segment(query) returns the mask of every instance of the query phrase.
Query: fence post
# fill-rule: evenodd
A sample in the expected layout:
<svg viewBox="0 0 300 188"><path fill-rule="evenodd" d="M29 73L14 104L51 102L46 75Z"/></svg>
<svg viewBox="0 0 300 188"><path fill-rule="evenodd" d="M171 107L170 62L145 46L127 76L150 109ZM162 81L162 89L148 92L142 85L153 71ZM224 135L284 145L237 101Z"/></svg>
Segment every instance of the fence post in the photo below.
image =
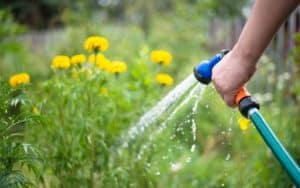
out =
<svg viewBox="0 0 300 188"><path fill-rule="evenodd" d="M277 74L279 74L283 71L281 71L283 66L282 67L283 55L283 51L284 47L283 49L284 43L284 25L282 25L278 31L276 35L276 45L275 54L276 60Z"/></svg>
<svg viewBox="0 0 300 188"><path fill-rule="evenodd" d="M294 37L294 35L296 31L296 20L297 22L296 18L297 14L296 11L294 11L289 18L288 33L289 36L288 37L289 42L288 45L288 53L289 51L290 53L293 48L295 44ZM288 58L287 61L287 69L290 74L292 73L292 63L290 58Z"/></svg>

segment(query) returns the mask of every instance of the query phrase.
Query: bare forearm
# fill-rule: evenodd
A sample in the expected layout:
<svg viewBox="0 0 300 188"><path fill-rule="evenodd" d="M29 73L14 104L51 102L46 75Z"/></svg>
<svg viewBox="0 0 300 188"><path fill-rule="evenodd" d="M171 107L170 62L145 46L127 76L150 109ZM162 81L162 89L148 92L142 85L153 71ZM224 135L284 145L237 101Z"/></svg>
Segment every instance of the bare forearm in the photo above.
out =
<svg viewBox="0 0 300 188"><path fill-rule="evenodd" d="M255 64L271 40L274 34L278 29L288 15L298 6L299 0L256 0L254 5L250 16L242 32L238 41L233 49L233 54L234 54L240 57L247 58L248 62L252 64Z"/></svg>
<svg viewBox="0 0 300 188"><path fill-rule="evenodd" d="M214 68L212 78L215 87L228 106L233 107L235 106L234 98L242 86L252 77L256 70L256 63L273 36L287 16L298 6L298 0L256 0L250 16L242 32L238 41L231 52L228 53Z"/></svg>

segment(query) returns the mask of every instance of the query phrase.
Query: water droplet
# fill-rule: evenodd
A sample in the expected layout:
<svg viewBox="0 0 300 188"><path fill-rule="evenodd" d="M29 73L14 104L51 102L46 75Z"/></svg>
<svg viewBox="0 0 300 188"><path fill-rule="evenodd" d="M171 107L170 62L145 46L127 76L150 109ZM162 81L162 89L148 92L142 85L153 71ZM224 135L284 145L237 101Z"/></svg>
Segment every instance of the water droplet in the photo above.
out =
<svg viewBox="0 0 300 188"><path fill-rule="evenodd" d="M196 138L196 134L197 128L194 118L192 121L192 131L193 139L195 142Z"/></svg>
<svg viewBox="0 0 300 188"><path fill-rule="evenodd" d="M156 175L159 176L160 174L159 170L158 172L157 170Z"/></svg>
<svg viewBox="0 0 300 188"><path fill-rule="evenodd" d="M230 160L231 156L231 155L232 154L228 153L225 159L226 161Z"/></svg>
<svg viewBox="0 0 300 188"><path fill-rule="evenodd" d="M190 163L191 161L191 157L187 157L185 160L186 163Z"/></svg>
<svg viewBox="0 0 300 188"><path fill-rule="evenodd" d="M182 164L180 163L172 163L171 166L171 171L174 172L175 172L181 169L182 168Z"/></svg>
<svg viewBox="0 0 300 188"><path fill-rule="evenodd" d="M222 182L221 187L224 187L226 185L223 183Z"/></svg>
<svg viewBox="0 0 300 188"><path fill-rule="evenodd" d="M190 150L192 152L194 152L196 147L196 146L197 145L193 144Z"/></svg>
<svg viewBox="0 0 300 188"><path fill-rule="evenodd" d="M170 136L170 140L171 140L175 139L176 135L172 134L174 135Z"/></svg>

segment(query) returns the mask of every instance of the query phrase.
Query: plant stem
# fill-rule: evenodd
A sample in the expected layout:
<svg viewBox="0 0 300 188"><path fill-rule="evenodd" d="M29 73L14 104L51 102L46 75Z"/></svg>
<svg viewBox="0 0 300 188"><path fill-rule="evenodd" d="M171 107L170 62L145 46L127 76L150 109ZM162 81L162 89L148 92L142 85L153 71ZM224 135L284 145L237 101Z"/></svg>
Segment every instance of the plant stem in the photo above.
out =
<svg viewBox="0 0 300 188"><path fill-rule="evenodd" d="M94 143L94 138L93 133L91 130L90 139L91 142L90 147L90 158L91 162L90 177L90 187L93 188L94 188L94 166L95 158Z"/></svg>

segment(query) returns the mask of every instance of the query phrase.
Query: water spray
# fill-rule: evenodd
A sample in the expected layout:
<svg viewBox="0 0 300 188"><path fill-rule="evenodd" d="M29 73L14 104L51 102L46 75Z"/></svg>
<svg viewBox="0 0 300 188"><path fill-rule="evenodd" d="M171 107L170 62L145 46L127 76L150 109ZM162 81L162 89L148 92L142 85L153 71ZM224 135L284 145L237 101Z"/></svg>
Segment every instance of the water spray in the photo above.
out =
<svg viewBox="0 0 300 188"><path fill-rule="evenodd" d="M262 115L259 110L260 107L258 103L252 98L250 94L245 87L242 87L237 93L235 98L235 102L238 107L241 114L246 118L250 119L254 125L269 148L270 148L274 155L288 174L297 187L300 187L300 168L284 147ZM230 50L222 50L221 52L215 55L212 59L203 61L198 65L194 69L194 75L198 81L202 83L208 85L211 81L212 75L212 71L214 67Z"/></svg>

